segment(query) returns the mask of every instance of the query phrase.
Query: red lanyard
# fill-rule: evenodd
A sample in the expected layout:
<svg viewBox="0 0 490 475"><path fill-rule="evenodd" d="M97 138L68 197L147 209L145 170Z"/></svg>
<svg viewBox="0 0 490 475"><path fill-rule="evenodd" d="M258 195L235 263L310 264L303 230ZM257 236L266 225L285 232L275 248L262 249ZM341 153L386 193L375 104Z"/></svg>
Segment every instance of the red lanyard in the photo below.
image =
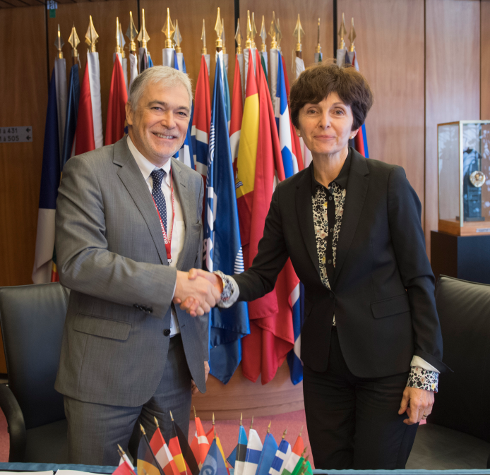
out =
<svg viewBox="0 0 490 475"><path fill-rule="evenodd" d="M175 201L172 176L172 171L170 168L171 191L172 213L172 227L170 232L170 236L168 237L157 205L152 194L152 196L159 218L166 249L167 259L170 264L172 262L171 253L171 243L172 237L175 218Z"/></svg>

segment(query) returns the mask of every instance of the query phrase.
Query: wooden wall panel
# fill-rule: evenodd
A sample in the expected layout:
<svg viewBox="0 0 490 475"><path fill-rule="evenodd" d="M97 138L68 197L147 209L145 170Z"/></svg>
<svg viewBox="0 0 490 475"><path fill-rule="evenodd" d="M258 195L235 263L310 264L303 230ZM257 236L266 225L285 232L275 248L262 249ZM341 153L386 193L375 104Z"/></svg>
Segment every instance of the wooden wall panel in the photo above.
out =
<svg viewBox="0 0 490 475"><path fill-rule="evenodd" d="M490 40L490 28L487 27L490 23L490 0L481 0L481 8L480 12L481 16L480 20L481 30L480 29L481 37L480 42L481 46L480 63L481 72L480 81L480 91L481 95L480 100L480 120L490 120Z"/></svg>
<svg viewBox="0 0 490 475"><path fill-rule="evenodd" d="M438 230L438 171L437 148L437 123L464 120L478 120L480 116L480 0L426 0L426 186L426 203L425 222L426 240L429 256L430 254L430 230Z"/></svg>
<svg viewBox="0 0 490 475"><path fill-rule="evenodd" d="M94 26L99 36L96 49L99 54L101 86L102 117L104 128L104 137L109 94L113 65L113 55L116 45L116 19L118 15L122 25L124 35L129 25L129 11L133 10L133 15L137 15L137 0L119 0L117 1L69 3L59 4L56 13L56 18L48 18L49 67L52 71L57 51L54 45L57 37L58 23L65 43L63 51L67 64L67 79L69 74L72 63L71 56L71 47L68 40L72 28L74 24L81 42L78 48L81 62L80 81L82 80L86 65L86 57L87 47L85 43L85 37L89 24L89 16L92 15ZM137 16L134 21L137 22Z"/></svg>
<svg viewBox="0 0 490 475"><path fill-rule="evenodd" d="M408 178L423 204L424 201L424 0L397 2L389 0L338 0L338 24L340 28L343 11L345 13L346 29L350 31L351 18L354 17L357 36L355 43L360 70L368 80L374 95L374 104L366 121L367 137L370 157L404 167Z"/></svg>
<svg viewBox="0 0 490 475"><path fill-rule="evenodd" d="M0 48L2 52L2 70L0 74L0 127L32 125L33 129L33 143L0 144L0 285L18 285L32 283L31 278L34 256L42 160L43 143L48 89L46 63L45 18L45 7L37 7L4 9L0 10Z"/></svg>
<svg viewBox="0 0 490 475"><path fill-rule="evenodd" d="M162 64L162 50L165 46L166 35L161 31L166 21L166 9L169 8L172 21L178 20L180 32L183 39L181 45L186 64L187 72L192 80L194 90L198 78L200 66L202 45L201 36L203 19L205 20L206 30L206 46L211 57L210 76L210 91L212 96L215 65L215 42L217 37L214 28L217 16L217 8L220 7L220 13L225 25L226 52L229 56L228 80L231 89L233 87L234 61L235 52L234 43L234 0L212 0L204 2L200 0L187 0L183 2L175 1L164 3L158 0L140 0L140 6L145 9L146 24L148 33L151 39L148 45L154 64Z"/></svg>
<svg viewBox="0 0 490 475"><path fill-rule="evenodd" d="M240 0L240 27L243 39L242 46L244 46L246 38L247 10L255 13L255 23L258 32L255 41L258 48L263 43L259 35L261 26L262 15L265 16L266 31L269 31L273 11L279 20L282 34L281 49L286 62L288 78L292 84L295 75L291 72L292 54L296 44L296 40L293 36L298 14L300 14L301 23L305 33L302 44L303 48L303 58L306 66L313 64L315 49L317 42L317 21L320 16L321 22L320 43L322 47L323 56L325 60L333 57L333 0L307 0L291 2L277 2L258 0ZM270 48L270 35L266 42L268 52Z"/></svg>

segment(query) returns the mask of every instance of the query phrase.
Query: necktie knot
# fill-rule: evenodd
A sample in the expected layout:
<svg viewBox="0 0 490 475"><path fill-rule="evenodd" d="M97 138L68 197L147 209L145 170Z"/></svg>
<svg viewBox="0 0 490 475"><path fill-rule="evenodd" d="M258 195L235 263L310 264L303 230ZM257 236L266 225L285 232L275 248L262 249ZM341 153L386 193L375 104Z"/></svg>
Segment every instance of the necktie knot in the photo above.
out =
<svg viewBox="0 0 490 475"><path fill-rule="evenodd" d="M153 183L153 188L157 187L161 187L161 185L166 174L166 172L162 169L157 169L152 171L150 176L152 177Z"/></svg>

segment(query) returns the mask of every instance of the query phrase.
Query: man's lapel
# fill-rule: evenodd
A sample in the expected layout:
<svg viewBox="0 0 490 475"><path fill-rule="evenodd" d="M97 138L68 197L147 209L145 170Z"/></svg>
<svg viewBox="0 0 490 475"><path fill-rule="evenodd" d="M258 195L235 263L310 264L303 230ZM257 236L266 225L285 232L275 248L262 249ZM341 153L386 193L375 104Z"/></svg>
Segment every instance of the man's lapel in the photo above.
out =
<svg viewBox="0 0 490 475"><path fill-rule="evenodd" d="M184 244L177 263L177 268L182 269L184 259L189 255L188 248L191 244L190 240L191 236L190 230L192 223L191 218L196 215L196 210L190 209L196 202L195 196L190 197L186 196L189 192L185 171L182 167L187 167L179 161L172 158L172 177L174 190L179 200L183 214L184 223L185 225Z"/></svg>
<svg viewBox="0 0 490 475"><path fill-rule="evenodd" d="M147 185L140 170L127 145L127 138L124 137L114 145L114 155L113 162L120 167L118 171L118 175L143 217L146 223L159 255L162 264L168 265L164 240L160 223L156 209Z"/></svg>
<svg viewBox="0 0 490 475"><path fill-rule="evenodd" d="M310 170L305 171L297 186L295 203L298 223L306 248L315 267L319 276L320 274L319 265L313 219L311 187L311 182L312 164L309 169Z"/></svg>
<svg viewBox="0 0 490 475"><path fill-rule="evenodd" d="M346 199L342 221L336 254L336 262L334 278L334 283L336 281L344 263L349 250L359 222L367 193L369 180L369 171L365 158L355 151L353 152L346 192Z"/></svg>

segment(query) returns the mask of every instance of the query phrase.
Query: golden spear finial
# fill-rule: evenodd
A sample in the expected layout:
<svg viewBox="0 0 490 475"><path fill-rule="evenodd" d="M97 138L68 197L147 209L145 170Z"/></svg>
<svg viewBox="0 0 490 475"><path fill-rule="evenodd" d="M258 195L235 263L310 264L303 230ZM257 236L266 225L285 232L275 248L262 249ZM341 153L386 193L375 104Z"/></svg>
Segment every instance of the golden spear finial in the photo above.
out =
<svg viewBox="0 0 490 475"><path fill-rule="evenodd" d="M146 434L144 427L143 428L142 424L140 424L140 429L143 435L147 435Z"/></svg>
<svg viewBox="0 0 490 475"><path fill-rule="evenodd" d="M136 53L136 40L138 36L138 32L135 26L133 19L132 13L130 10L130 21L128 29L125 35L129 38L130 42L130 52L134 53L135 51Z"/></svg>
<svg viewBox="0 0 490 475"><path fill-rule="evenodd" d="M95 46L99 37L99 36L96 31L93 22L91 14L90 16L89 26L85 37L85 41L88 46L89 46L90 50L90 52L96 52L96 48Z"/></svg>
<svg viewBox="0 0 490 475"><path fill-rule="evenodd" d="M215 29L217 35L216 44L216 51L218 52L222 50L223 46L222 36L223 28L220 15L220 7L218 7L217 10L217 16L215 25L214 29Z"/></svg>
<svg viewBox="0 0 490 475"><path fill-rule="evenodd" d="M224 19L224 18L221 19L222 29L222 33L223 49L222 48L223 54L226 54L225 37Z"/></svg>
<svg viewBox="0 0 490 475"><path fill-rule="evenodd" d="M355 50L355 44L356 34L354 26L354 19L352 16L351 23L351 29L349 34L350 48L350 52L354 52Z"/></svg>
<svg viewBox="0 0 490 475"><path fill-rule="evenodd" d="M252 416L251 421L250 429L252 429L253 428L253 424L254 416Z"/></svg>
<svg viewBox="0 0 490 475"><path fill-rule="evenodd" d="M197 414L196 411L195 406L193 406L194 417L197 418Z"/></svg>
<svg viewBox="0 0 490 475"><path fill-rule="evenodd" d="M321 52L320 35L320 18L318 18L318 22L317 39L317 44L315 52L320 54Z"/></svg>
<svg viewBox="0 0 490 475"><path fill-rule="evenodd" d="M58 31L56 41L55 40L55 45L58 51L58 57L59 59L63 59L63 55L62 48L64 44L64 42L61 36L60 30L60 26L58 23Z"/></svg>
<svg viewBox="0 0 490 475"><path fill-rule="evenodd" d="M214 427L215 423L215 415L213 411L212 418L212 424Z"/></svg>
<svg viewBox="0 0 490 475"><path fill-rule="evenodd" d="M137 38L140 43L140 47L146 48L147 44L150 39L150 38L146 29L145 22L145 16L144 9L142 9L142 24L141 29Z"/></svg>
<svg viewBox="0 0 490 475"><path fill-rule="evenodd" d="M120 18L116 17L116 48L115 52L118 53L122 53L122 49L120 43L120 28L119 19Z"/></svg>
<svg viewBox="0 0 490 475"><path fill-rule="evenodd" d="M203 54L207 54L206 41L205 21L203 18L203 25L201 39L203 41L203 45L201 53Z"/></svg>
<svg viewBox="0 0 490 475"><path fill-rule="evenodd" d="M304 426L302 426L300 431L299 434L300 438L302 435L302 431Z"/></svg>
<svg viewBox="0 0 490 475"><path fill-rule="evenodd" d="M276 22L277 32L277 49L280 50L281 50L281 46L280 45L282 38L282 32L280 26L280 21L278 17Z"/></svg>
<svg viewBox="0 0 490 475"><path fill-rule="evenodd" d="M343 12L342 14L342 21L338 34L340 38L340 48L338 49L344 49L345 47L345 43L344 38L346 34L345 20L345 16Z"/></svg>
<svg viewBox="0 0 490 475"><path fill-rule="evenodd" d="M270 423L269 423L267 432L269 435L271 428L271 420Z"/></svg>
<svg viewBox="0 0 490 475"><path fill-rule="evenodd" d="M271 49L277 49L277 27L275 17L275 12L273 11L272 16L273 14L273 17L269 31L269 34L271 38Z"/></svg>
<svg viewBox="0 0 490 475"><path fill-rule="evenodd" d="M282 439L286 439L285 438L287 434L287 427L283 433L282 438Z"/></svg>
<svg viewBox="0 0 490 475"><path fill-rule="evenodd" d="M242 49L241 45L242 41L242 38L240 30L240 24L238 20L236 31L235 38L237 45L236 50L236 54L242 54Z"/></svg>
<svg viewBox="0 0 490 475"><path fill-rule="evenodd" d="M165 48L173 48L173 44L172 37L175 30L174 26L171 21L169 8L167 8L167 15L165 24L161 30L166 36L165 44Z"/></svg>
<svg viewBox="0 0 490 475"><path fill-rule="evenodd" d="M122 32L122 26L120 22L119 23L119 43L121 51L122 58L125 58L125 53L124 49L125 43L124 36Z"/></svg>
<svg viewBox="0 0 490 475"><path fill-rule="evenodd" d="M175 23L175 30L173 38L174 40L175 45L175 49L177 53L181 53L182 51L181 47L180 45L182 41L182 37L180 33L180 30L178 25L178 21L176 18Z"/></svg>
<svg viewBox="0 0 490 475"><path fill-rule="evenodd" d="M72 55L74 62L76 62L78 58L78 54L77 47L79 45L80 41L76 31L75 26L73 26L69 37L68 41L72 47Z"/></svg>
<svg viewBox="0 0 490 475"><path fill-rule="evenodd" d="M251 47L254 48L256 48L255 37L257 33L256 24L255 26L254 12L252 12L251 27L251 39L252 43Z"/></svg>
<svg viewBox="0 0 490 475"><path fill-rule="evenodd" d="M159 425L158 420L154 415L154 420L157 428L159 428Z"/></svg>
<svg viewBox="0 0 490 475"><path fill-rule="evenodd" d="M265 42L267 38L267 33L265 27L265 17L266 16L262 15L262 21L260 33L260 36L262 40L261 50L262 52L266 52L266 44Z"/></svg>
<svg viewBox="0 0 490 475"><path fill-rule="evenodd" d="M240 419L240 426L242 426L243 425L243 421L242 414L241 412Z"/></svg>
<svg viewBox="0 0 490 475"><path fill-rule="evenodd" d="M302 27L300 20L300 14L298 14L298 16L295 28L293 35L296 39L296 51L297 53L302 51L302 46L301 42L302 38L302 34L304 36L305 33Z"/></svg>
<svg viewBox="0 0 490 475"><path fill-rule="evenodd" d="M245 48L247 48L247 49L252 47L252 41L251 37L252 33L252 29L250 16L250 12L251 11L247 10L247 22L246 35L246 39Z"/></svg>
<svg viewBox="0 0 490 475"><path fill-rule="evenodd" d="M169 411L170 415L172 421L174 421L173 414L172 416L172 411Z"/></svg>

